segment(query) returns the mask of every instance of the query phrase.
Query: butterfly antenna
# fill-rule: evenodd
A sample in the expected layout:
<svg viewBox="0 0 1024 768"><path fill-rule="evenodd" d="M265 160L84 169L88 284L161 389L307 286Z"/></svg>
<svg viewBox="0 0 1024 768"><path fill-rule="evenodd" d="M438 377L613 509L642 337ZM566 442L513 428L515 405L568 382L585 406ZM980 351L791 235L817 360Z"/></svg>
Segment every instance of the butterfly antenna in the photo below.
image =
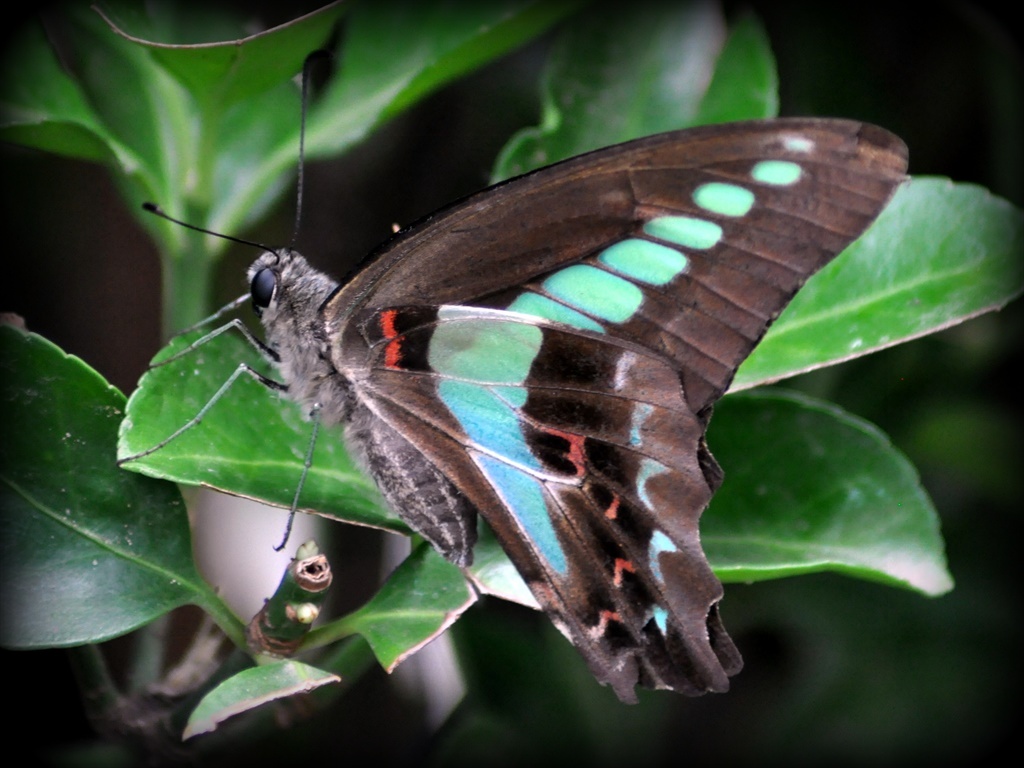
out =
<svg viewBox="0 0 1024 768"><path fill-rule="evenodd" d="M162 210L157 204L150 202L144 202L141 207L146 211L182 227L205 234L220 238L227 241L256 248L265 251L277 252L278 248L271 247L258 242L232 236L217 232L174 218ZM251 297L250 291L246 292L219 309L211 315L173 334L175 337L186 334L205 326L238 307ZM159 366L178 358L180 354L162 361Z"/></svg>
<svg viewBox="0 0 1024 768"><path fill-rule="evenodd" d="M309 100L310 82L312 78L313 67L331 55L328 51L322 49L310 53L304 61L301 79L301 99L299 145L297 176L297 195L295 211L295 221L290 246L293 250L298 237L301 222L304 184L305 150L305 138Z"/></svg>
<svg viewBox="0 0 1024 768"><path fill-rule="evenodd" d="M145 202L141 205L143 209L173 223L184 227L188 229L220 238L225 240L243 245L254 247L266 251L276 251L277 249L260 243L206 229L190 223L174 218L162 210L157 204L150 202Z"/></svg>

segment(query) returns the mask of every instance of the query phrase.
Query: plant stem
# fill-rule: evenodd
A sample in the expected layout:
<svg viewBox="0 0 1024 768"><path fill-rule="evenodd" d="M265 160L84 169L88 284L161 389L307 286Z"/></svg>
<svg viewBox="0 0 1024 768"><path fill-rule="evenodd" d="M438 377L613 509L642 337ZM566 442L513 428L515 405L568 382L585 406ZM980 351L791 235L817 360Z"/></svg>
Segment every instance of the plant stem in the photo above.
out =
<svg viewBox="0 0 1024 768"><path fill-rule="evenodd" d="M94 725L105 721L109 713L115 709L122 698L111 677L103 654L98 645L90 644L68 648L68 657L82 697L86 714L89 719Z"/></svg>
<svg viewBox="0 0 1024 768"><path fill-rule="evenodd" d="M185 245L176 253L166 252L162 254L162 330L164 338L168 338L178 331L191 325L209 315L211 311L216 260L204 243L208 236L200 233L189 232L183 241Z"/></svg>

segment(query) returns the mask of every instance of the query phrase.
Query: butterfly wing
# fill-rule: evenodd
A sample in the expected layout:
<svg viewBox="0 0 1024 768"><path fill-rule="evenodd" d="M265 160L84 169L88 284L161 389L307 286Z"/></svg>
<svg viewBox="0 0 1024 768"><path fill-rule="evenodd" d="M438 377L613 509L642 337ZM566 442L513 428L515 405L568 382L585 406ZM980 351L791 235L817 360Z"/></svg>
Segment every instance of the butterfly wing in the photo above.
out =
<svg viewBox="0 0 1024 768"><path fill-rule="evenodd" d="M393 238L323 306L335 366L349 379L372 427L362 428L386 479L405 473L411 461L451 483L435 502L413 501L410 487L390 497L400 513L455 562L467 562L473 509L483 515L545 610L585 656L596 677L630 702L636 683L693 693L723 689L742 663L717 614L722 591L699 546L698 519L722 477L702 438L713 402L725 392L737 368L805 280L855 239L881 211L905 175L907 150L899 139L880 129L851 121L777 120L705 128L656 136L575 158L472 196ZM389 444L401 444L404 466L387 458Z"/></svg>
<svg viewBox="0 0 1024 768"><path fill-rule="evenodd" d="M359 308L407 305L471 304L520 310L590 329L596 327L664 354L678 368L690 406L699 413L725 392L737 368L802 284L857 237L875 219L905 177L908 150L899 138L879 127L846 120L780 119L702 127L650 137L576 157L477 193L413 225L383 245L331 301L326 311L336 330ZM679 256L657 248L630 254L637 241L667 246L686 261L678 268ZM632 287L585 269L587 265L625 279ZM611 305L593 300L595 294L616 299Z"/></svg>
<svg viewBox="0 0 1024 768"><path fill-rule="evenodd" d="M717 616L721 587L708 566L700 545L697 522L713 491L699 460L705 426L685 403L675 370L663 358L633 344L503 311L444 305L439 308L409 307L370 313L361 327L370 345L352 383L377 418L405 437L431 465L458 481L458 487L485 518L548 614L584 655L598 679L613 686L623 700L635 700L634 686L667 687L693 694L725 689L742 662Z"/></svg>

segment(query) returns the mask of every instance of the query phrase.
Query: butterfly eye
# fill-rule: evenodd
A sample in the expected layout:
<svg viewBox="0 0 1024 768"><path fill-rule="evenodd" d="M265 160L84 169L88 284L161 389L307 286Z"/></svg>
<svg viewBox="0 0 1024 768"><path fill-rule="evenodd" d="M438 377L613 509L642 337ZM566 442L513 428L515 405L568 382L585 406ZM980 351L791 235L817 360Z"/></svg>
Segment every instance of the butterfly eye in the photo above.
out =
<svg viewBox="0 0 1024 768"><path fill-rule="evenodd" d="M254 306L260 309L268 307L273 297L276 286L276 277L273 271L268 268L263 268L256 273L253 278L251 283L250 290Z"/></svg>

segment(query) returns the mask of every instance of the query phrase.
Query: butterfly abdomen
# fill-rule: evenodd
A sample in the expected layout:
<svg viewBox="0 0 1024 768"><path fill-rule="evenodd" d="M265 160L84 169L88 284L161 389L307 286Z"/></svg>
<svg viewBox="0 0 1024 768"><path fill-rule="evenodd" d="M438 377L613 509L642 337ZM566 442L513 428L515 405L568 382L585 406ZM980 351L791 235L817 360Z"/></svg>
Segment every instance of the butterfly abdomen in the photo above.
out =
<svg viewBox="0 0 1024 768"><path fill-rule="evenodd" d="M413 445L377 415L369 411L365 404L358 403L346 427L346 441L353 453L373 478L389 506L415 531L431 542L445 558L459 566L469 566L473 559L473 547L477 541L476 512L472 505L450 480Z"/></svg>

